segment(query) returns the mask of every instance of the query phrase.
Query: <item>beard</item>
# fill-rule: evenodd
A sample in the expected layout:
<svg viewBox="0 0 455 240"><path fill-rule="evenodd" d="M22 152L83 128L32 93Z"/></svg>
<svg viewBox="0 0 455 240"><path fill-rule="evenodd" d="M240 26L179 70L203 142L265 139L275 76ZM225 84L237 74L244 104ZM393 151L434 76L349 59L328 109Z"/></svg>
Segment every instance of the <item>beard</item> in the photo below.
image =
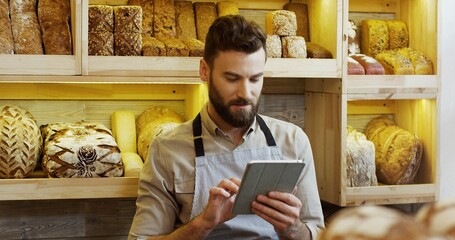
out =
<svg viewBox="0 0 455 240"><path fill-rule="evenodd" d="M238 98L225 103L225 102L218 89L214 84L213 78L210 74L209 99L218 115L226 122L232 126L238 128L246 127L250 126L253 122L258 111L259 105L260 95L258 98L256 103L251 99ZM233 105L245 105L247 104L251 105L251 110L242 109L235 111L231 111L230 108Z"/></svg>

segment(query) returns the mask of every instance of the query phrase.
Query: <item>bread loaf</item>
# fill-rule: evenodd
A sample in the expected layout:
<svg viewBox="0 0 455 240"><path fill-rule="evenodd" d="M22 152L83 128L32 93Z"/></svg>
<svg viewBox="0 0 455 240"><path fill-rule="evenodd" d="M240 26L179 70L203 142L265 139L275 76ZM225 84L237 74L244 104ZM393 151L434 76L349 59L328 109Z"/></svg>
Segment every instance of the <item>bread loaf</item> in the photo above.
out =
<svg viewBox="0 0 455 240"><path fill-rule="evenodd" d="M0 54L14 54L14 42L12 34L10 17L9 16L9 4L8 0L0 0Z"/></svg>
<svg viewBox="0 0 455 240"><path fill-rule="evenodd" d="M310 58L327 58L331 59L332 57L332 55L330 51L323 47L315 43L310 42L306 42L307 53L307 57Z"/></svg>
<svg viewBox="0 0 455 240"><path fill-rule="evenodd" d="M296 16L296 20L297 26L296 35L304 37L307 42L310 42L309 28L309 24L308 9L307 4L303 3L293 3L289 2L291 3L286 3L283 7L284 10L286 10L294 12Z"/></svg>
<svg viewBox="0 0 455 240"><path fill-rule="evenodd" d="M5 105L0 107L0 178L23 178L28 176L32 173L36 166L40 157L42 146L42 140L40 131L32 115L26 110L17 106Z"/></svg>
<svg viewBox="0 0 455 240"><path fill-rule="evenodd" d="M297 29L297 22L295 13L291 11L283 10L275 10L267 13L266 18L266 33L270 35L289 36L295 36Z"/></svg>
<svg viewBox="0 0 455 240"><path fill-rule="evenodd" d="M143 36L142 42L143 40L142 55L145 56L166 56L166 48L163 42L153 37L147 36Z"/></svg>
<svg viewBox="0 0 455 240"><path fill-rule="evenodd" d="M387 20L386 22L388 27L389 35L389 49L393 49L406 48L409 46L409 35L407 27L405 23L405 22L397 20Z"/></svg>
<svg viewBox="0 0 455 240"><path fill-rule="evenodd" d="M195 38L183 38L185 39L181 39L181 40L187 47L189 51L189 56L192 57L203 57L205 44L201 41Z"/></svg>
<svg viewBox="0 0 455 240"><path fill-rule="evenodd" d="M166 56L189 56L189 50L187 46L182 42L182 40L175 38L160 38L162 39L158 39L163 42L166 47Z"/></svg>
<svg viewBox="0 0 455 240"><path fill-rule="evenodd" d="M176 32L176 36L181 39L192 38L194 39L197 38L196 29L195 17L194 13L193 4L191 1L175 1L175 10Z"/></svg>
<svg viewBox="0 0 455 240"><path fill-rule="evenodd" d="M375 59L369 56L362 54L351 54L349 56L361 64L365 71L365 74L370 75L381 75L385 74L385 71L383 66Z"/></svg>
<svg viewBox="0 0 455 240"><path fill-rule="evenodd" d="M163 122L179 122L179 123L183 122L183 118L177 113L174 111L169 109L169 108L159 106L155 106L147 109L140 114L136 120L136 132L139 134L142 130L148 123L159 119Z"/></svg>
<svg viewBox="0 0 455 240"><path fill-rule="evenodd" d="M137 33L142 34L142 8L139 6L116 6L113 11L114 13L114 33Z"/></svg>
<svg viewBox="0 0 455 240"><path fill-rule="evenodd" d="M50 55L72 55L72 42L69 22L71 13L70 4L70 0L53 1L55 0L40 0L38 3L38 17L41 29L44 47L44 53Z"/></svg>
<svg viewBox="0 0 455 240"><path fill-rule="evenodd" d="M142 169L143 167L143 161L140 156L136 153L126 152L122 152L121 155L122 160L124 167L124 176L127 177L139 177Z"/></svg>
<svg viewBox="0 0 455 240"><path fill-rule="evenodd" d="M369 132L368 136L368 140L372 141L375 145L376 152L375 156L376 168L376 174L379 181L388 184L407 184L412 183L419 167L423 150L422 144L418 137L403 129L395 125L389 126L380 126L377 130L367 124L367 128Z"/></svg>
<svg viewBox="0 0 455 240"><path fill-rule="evenodd" d="M430 203L424 206L417 212L416 217L417 221L425 226L431 236L435 239L455 239L455 201L452 197L451 199L444 199L434 203Z"/></svg>
<svg viewBox="0 0 455 240"><path fill-rule="evenodd" d="M142 130L139 134L138 139L138 152L142 159L147 159L149 147L156 137L173 129L180 125L182 123L174 122L167 122L158 119L158 120L153 121L148 123Z"/></svg>
<svg viewBox="0 0 455 240"><path fill-rule="evenodd" d="M376 55L375 59L384 67L385 73L385 74L406 75L410 75L414 74L414 67L410 59L409 59L402 55L397 53L397 51L393 50L386 50Z"/></svg>
<svg viewBox="0 0 455 240"><path fill-rule="evenodd" d="M197 35L197 39L198 39L205 43L206 36L211 25L218 16L217 13L216 6L214 2L194 2L193 5L194 5L196 24Z"/></svg>
<svg viewBox="0 0 455 240"><path fill-rule="evenodd" d="M154 1L152 0L128 0L128 5L132 5L139 6L142 8L142 35L148 36L152 36L153 34L153 26L154 16L153 18L154 10Z"/></svg>
<svg viewBox="0 0 455 240"><path fill-rule="evenodd" d="M89 32L109 32L113 33L114 31L114 22L113 7L106 5L89 5L88 10L88 18L89 16L88 24Z"/></svg>
<svg viewBox="0 0 455 240"><path fill-rule="evenodd" d="M117 56L141 56L142 50L142 37L140 32L114 32L114 55Z"/></svg>
<svg viewBox="0 0 455 240"><path fill-rule="evenodd" d="M159 38L157 39L164 38L174 38L176 35L175 19L175 15L174 0L154 0L154 37Z"/></svg>
<svg viewBox="0 0 455 240"><path fill-rule="evenodd" d="M267 35L266 43L267 55L268 58L281 58L282 56L282 45L280 36L276 35Z"/></svg>
<svg viewBox="0 0 455 240"><path fill-rule="evenodd" d="M103 125L80 122L72 124L64 123L59 123L49 124L41 126L41 130L44 137L43 169L49 177L71 178L82 177L117 177L123 175L123 164L121 158L120 150L111 134L110 130Z"/></svg>
<svg viewBox="0 0 455 240"><path fill-rule="evenodd" d="M360 54L360 50L359 39L360 38L358 33L357 26L353 20L349 20L348 23L347 27L348 45L348 54Z"/></svg>
<svg viewBox="0 0 455 240"><path fill-rule="evenodd" d="M363 67L359 62L354 59L350 57L347 57L348 71L348 75L365 75L365 71Z"/></svg>
<svg viewBox="0 0 455 240"><path fill-rule="evenodd" d="M307 56L306 43L304 38L300 36L287 36L281 38L282 42L282 53L284 58L306 58Z"/></svg>
<svg viewBox="0 0 455 240"><path fill-rule="evenodd" d="M346 208L341 210L335 214L325 230L322 231L318 239L325 240L401 240L406 239L421 240L425 240L429 239L427 234L423 226L415 221L409 216L402 213L397 210L383 206L361 206L357 207Z"/></svg>
<svg viewBox="0 0 455 240"><path fill-rule="evenodd" d="M219 17L223 16L232 15L239 15L238 3L235 1L221 1L217 2L217 9L218 15Z"/></svg>
<svg viewBox="0 0 455 240"><path fill-rule="evenodd" d="M119 148L122 153L126 152L137 153L137 146L136 141L137 137L136 135L135 116L134 112L130 111L113 111L111 118L111 123L112 135L116 141Z"/></svg>
<svg viewBox="0 0 455 240"><path fill-rule="evenodd" d="M381 116L374 118L368 122L368 123L364 131L365 136L366 134L367 139L371 139L372 137L377 135L379 131L382 131L385 127L392 126L396 125L395 122L386 116Z"/></svg>
<svg viewBox="0 0 455 240"><path fill-rule="evenodd" d="M371 141L367 140L365 135L362 133L357 131L351 127L348 127L346 141L346 153L347 185L350 187L373 186L377 186L378 184L376 175L375 158L375 149L374 145Z"/></svg>
<svg viewBox="0 0 455 240"><path fill-rule="evenodd" d="M398 54L400 54L404 56L409 59L410 59L414 68L414 72L415 74L424 75L429 75L433 74L433 65L430 59L424 55L424 54L419 51L409 48L402 48L397 50Z"/></svg>
<svg viewBox="0 0 455 240"><path fill-rule="evenodd" d="M389 48L389 35L387 22L383 20L363 20L362 23L361 51L362 53L372 57L374 57L378 54Z"/></svg>
<svg viewBox="0 0 455 240"><path fill-rule="evenodd" d="M15 53L18 54L43 54L42 41L41 33L40 28L38 21L37 12L36 6L37 4L36 0L10 0L10 11Z"/></svg>
<svg viewBox="0 0 455 240"><path fill-rule="evenodd" d="M111 32L95 31L93 32L89 32L88 35L88 54L92 56L113 56L114 54L114 34Z"/></svg>

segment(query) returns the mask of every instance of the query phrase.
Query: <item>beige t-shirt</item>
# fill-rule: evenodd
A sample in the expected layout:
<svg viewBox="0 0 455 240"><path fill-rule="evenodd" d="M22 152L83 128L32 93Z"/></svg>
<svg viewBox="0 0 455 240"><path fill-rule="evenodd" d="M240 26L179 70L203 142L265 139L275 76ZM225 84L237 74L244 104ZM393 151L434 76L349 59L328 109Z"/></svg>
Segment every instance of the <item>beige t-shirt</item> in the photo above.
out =
<svg viewBox="0 0 455 240"><path fill-rule="evenodd" d="M194 165L195 161L195 155L192 126L192 120L184 123L169 133L161 135L152 143L140 177L136 213L130 230L129 239L136 239L141 237L167 234L182 225L190 221L191 211L194 193L195 171ZM308 138L301 128L293 124L261 115L271 132L285 159L302 159L305 164L301 180L298 184L297 196L303 203L300 215L301 221L308 225L314 240L320 229L324 227L323 215L316 180L312 151ZM201 110L202 132L205 153L207 156L229 152L262 147L267 146L266 138L257 121L255 121L245 135L243 143L238 146L226 135L222 132L210 118L207 112L207 105Z"/></svg>

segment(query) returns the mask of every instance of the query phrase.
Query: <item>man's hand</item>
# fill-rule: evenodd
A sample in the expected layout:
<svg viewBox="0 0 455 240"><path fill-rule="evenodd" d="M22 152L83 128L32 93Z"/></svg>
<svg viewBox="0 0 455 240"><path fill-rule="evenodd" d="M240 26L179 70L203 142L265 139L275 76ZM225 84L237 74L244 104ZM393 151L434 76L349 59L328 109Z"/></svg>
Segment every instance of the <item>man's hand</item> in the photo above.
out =
<svg viewBox="0 0 455 240"><path fill-rule="evenodd" d="M266 196L260 194L252 204L252 211L260 217L272 224L280 239L311 239L311 235L307 226L300 221L299 217L302 204L300 200L293 194L280 192L271 192Z"/></svg>
<svg viewBox="0 0 455 240"><path fill-rule="evenodd" d="M232 178L228 179L224 179L219 183L217 187L212 187L210 190L210 194L209 198L208 203L203 212L199 215L201 222L206 229L212 229L219 224L229 220L235 216L231 212L234 200L234 196L238 191L240 184L240 179L236 178Z"/></svg>

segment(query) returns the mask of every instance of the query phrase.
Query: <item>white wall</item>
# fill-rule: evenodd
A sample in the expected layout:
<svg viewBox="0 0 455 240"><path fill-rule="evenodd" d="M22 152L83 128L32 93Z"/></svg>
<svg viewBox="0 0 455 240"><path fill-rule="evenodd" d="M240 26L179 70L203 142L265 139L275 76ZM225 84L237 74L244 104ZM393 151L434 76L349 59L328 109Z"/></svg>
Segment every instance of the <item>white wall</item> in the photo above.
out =
<svg viewBox="0 0 455 240"><path fill-rule="evenodd" d="M441 82L440 122L440 135L439 139L440 155L440 175L441 179L440 199L455 198L455 1L451 0L440 0L441 17L440 28L442 38L439 42L441 45L441 58L438 60L440 64Z"/></svg>

